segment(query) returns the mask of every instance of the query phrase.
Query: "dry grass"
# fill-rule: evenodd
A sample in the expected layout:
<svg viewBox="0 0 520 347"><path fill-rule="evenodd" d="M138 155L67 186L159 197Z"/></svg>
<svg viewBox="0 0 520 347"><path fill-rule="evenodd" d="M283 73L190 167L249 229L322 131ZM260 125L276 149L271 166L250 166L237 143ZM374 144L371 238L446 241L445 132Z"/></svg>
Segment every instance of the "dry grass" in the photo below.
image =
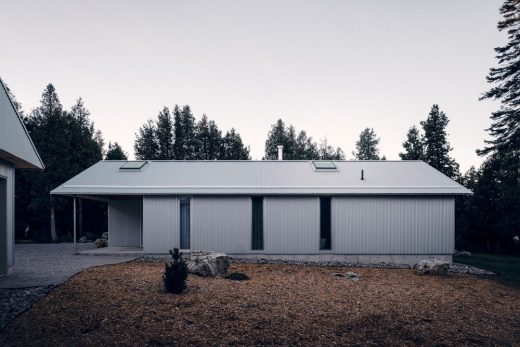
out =
<svg viewBox="0 0 520 347"><path fill-rule="evenodd" d="M0 340L1 346L85 346L242 345L368 345L520 345L520 290L485 279L464 275L451 275L447 277L419 277L409 270L357 269L364 277L358 282L332 276L331 273L346 269L277 265L233 264L230 270L244 272L252 278L248 281L238 282L220 278L189 277L187 293L180 295L166 294L163 289L161 279L163 264L135 262L94 268L85 271L54 290L50 294L21 316L3 331Z"/></svg>

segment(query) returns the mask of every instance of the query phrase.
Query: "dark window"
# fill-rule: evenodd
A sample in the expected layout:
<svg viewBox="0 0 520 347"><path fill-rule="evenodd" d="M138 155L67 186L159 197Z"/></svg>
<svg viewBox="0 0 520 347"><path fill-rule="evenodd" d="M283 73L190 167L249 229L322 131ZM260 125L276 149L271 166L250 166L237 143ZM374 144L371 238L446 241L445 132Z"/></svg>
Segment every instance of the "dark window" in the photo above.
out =
<svg viewBox="0 0 520 347"><path fill-rule="evenodd" d="M180 200L180 249L190 249L190 198L186 197L181 197Z"/></svg>
<svg viewBox="0 0 520 347"><path fill-rule="evenodd" d="M263 197L253 197L252 200L252 250L264 250L263 237Z"/></svg>
<svg viewBox="0 0 520 347"><path fill-rule="evenodd" d="M331 248L331 197L321 197L320 200L320 250L330 250Z"/></svg>

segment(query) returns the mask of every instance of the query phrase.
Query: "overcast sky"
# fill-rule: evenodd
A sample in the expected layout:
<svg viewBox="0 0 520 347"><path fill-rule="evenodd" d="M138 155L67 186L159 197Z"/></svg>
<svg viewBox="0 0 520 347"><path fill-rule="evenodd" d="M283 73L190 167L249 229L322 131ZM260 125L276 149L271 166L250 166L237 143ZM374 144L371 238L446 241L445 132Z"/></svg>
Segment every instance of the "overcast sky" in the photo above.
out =
<svg viewBox="0 0 520 347"><path fill-rule="evenodd" d="M428 1L212 1L8 1L0 0L0 29L1 33L0 74L27 111L38 105L43 88L50 82L54 84L65 107L69 108L79 96L83 97L97 128L101 130L106 140L117 141L132 155L135 132L148 118L155 117L164 105L189 104L198 119L204 112L224 130L234 126L251 149L253 159L262 159L267 132L278 117L319 140L326 137L331 144L342 147L350 160L360 131L372 126L381 138L380 150L389 159L397 159L408 128L426 118L432 104L438 103L451 121L448 127L454 156L464 171L483 160L475 155L475 149L482 148L490 113L498 107L493 101L478 101L479 95L488 88L485 77L490 67L495 65L493 48L505 43L505 35L497 30L499 1L486 0Z"/></svg>

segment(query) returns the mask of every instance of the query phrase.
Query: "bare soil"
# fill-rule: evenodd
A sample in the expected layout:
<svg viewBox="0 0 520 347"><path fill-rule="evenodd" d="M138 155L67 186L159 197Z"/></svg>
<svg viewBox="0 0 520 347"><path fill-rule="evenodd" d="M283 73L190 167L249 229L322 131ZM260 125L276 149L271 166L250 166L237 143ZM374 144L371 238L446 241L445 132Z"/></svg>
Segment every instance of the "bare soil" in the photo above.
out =
<svg viewBox="0 0 520 347"><path fill-rule="evenodd" d="M328 268L284 265L232 264L230 271L245 272L251 279L247 281L234 281L222 278L189 277L187 291L180 296L164 292L161 278L164 266L159 263L132 262L87 269L53 290L30 310L25 312L0 333L0 346L78 346L265 345L301 345L318 346L341 345L505 345L520 345L520 289L502 284L490 279L458 274L441 277L418 276L411 270ZM330 274L352 270L364 276L357 282Z"/></svg>

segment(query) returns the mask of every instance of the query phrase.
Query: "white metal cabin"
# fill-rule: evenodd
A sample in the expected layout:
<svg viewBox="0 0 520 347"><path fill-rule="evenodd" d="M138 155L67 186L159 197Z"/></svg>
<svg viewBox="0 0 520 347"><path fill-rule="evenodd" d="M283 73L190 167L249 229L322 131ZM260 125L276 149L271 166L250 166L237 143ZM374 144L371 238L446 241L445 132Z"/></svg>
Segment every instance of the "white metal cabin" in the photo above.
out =
<svg viewBox="0 0 520 347"><path fill-rule="evenodd" d="M15 227L14 214L15 202L14 198L15 190L15 169L43 169L44 165L26 129L22 120L17 113L12 101L2 80L0 78L0 278L6 275L9 269L14 263L14 253Z"/></svg>
<svg viewBox="0 0 520 347"><path fill-rule="evenodd" d="M443 259L450 261L454 250L455 196L471 194L469 190L421 161L280 161L101 161L56 188L51 194L100 199L108 202L109 247L141 247L146 254L162 254L174 247L183 249L216 251L246 257L263 257L314 260L318 259L357 262L385 262L413 264L426 257Z"/></svg>

